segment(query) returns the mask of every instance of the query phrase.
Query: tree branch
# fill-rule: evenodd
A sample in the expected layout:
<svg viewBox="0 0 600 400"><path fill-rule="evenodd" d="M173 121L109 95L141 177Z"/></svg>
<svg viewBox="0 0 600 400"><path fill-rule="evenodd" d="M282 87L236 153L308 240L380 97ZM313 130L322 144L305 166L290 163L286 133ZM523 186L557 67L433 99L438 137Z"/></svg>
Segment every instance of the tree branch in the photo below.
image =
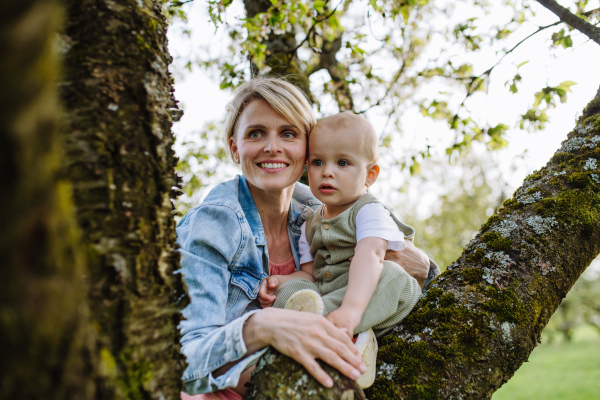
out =
<svg viewBox="0 0 600 400"><path fill-rule="evenodd" d="M600 29L592 24L580 18L576 15L572 13L566 8L562 6L554 0L536 0L542 5L547 8L560 18L561 21L566 23L584 34L597 43L600 44Z"/></svg>
<svg viewBox="0 0 600 400"><path fill-rule="evenodd" d="M545 167L529 176L511 199L486 222L477 236L468 244L460 258L430 285L428 293L395 331L379 341L377 376L375 384L364 393L371 400L398 398L410 399L439 398L489 399L500 386L507 381L528 357L540 339L543 328L575 281L600 251L600 164L597 160L600 149L600 90L598 96L586 107L575 128ZM333 372L334 387L328 390L318 386L300 365L272 350L260 362L253 376L248 399L352 398L361 394L338 373Z"/></svg>

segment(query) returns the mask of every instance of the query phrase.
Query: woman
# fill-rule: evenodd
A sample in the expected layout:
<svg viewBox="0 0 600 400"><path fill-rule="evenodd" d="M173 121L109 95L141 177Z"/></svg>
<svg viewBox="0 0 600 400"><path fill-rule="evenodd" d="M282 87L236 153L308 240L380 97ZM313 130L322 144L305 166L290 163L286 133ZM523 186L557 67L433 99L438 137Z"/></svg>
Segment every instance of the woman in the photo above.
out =
<svg viewBox="0 0 600 400"><path fill-rule="evenodd" d="M352 379L356 379L364 369L358 352L346 334L321 316L274 308L261 309L256 299L261 281L271 273L291 273L299 265L298 246L301 225L319 204L306 186L296 183L302 173L305 162L308 134L316 122L312 109L302 92L287 82L271 78L258 78L245 83L238 88L229 104L225 130L230 153L235 162L240 165L243 175L216 186L201 204L186 214L177 227L178 243L181 247L181 265L191 302L182 312L186 320L181 322L182 350L189 364L184 374L184 392L194 394L218 391L219 395L205 398L235 398L245 394L245 384L249 379L250 368L269 345L300 363L324 386L331 387L334 383L314 359L321 359ZM425 255L414 248L395 254L393 258L422 284L428 275L429 261Z"/></svg>

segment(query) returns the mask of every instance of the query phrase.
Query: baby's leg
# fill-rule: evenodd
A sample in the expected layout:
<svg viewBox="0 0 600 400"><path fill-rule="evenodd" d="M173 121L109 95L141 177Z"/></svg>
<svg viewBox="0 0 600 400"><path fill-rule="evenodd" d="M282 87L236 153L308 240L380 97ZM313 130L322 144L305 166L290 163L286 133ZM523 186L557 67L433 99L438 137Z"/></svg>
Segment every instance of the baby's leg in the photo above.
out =
<svg viewBox="0 0 600 400"><path fill-rule="evenodd" d="M370 327L372 327L378 337L384 334L400 323L410 312L421 296L421 289L416 280L412 277L401 267L397 264L391 261L384 260L384 264L382 273L375 291L363 315L361 322L354 332L364 331Z"/></svg>
<svg viewBox="0 0 600 400"><path fill-rule="evenodd" d="M301 290L305 289L309 289L319 293L316 285L312 282L308 280L304 279L292 279L280 285L280 286L273 294L277 297L272 307L281 308L285 308L286 303L289 298L295 293Z"/></svg>

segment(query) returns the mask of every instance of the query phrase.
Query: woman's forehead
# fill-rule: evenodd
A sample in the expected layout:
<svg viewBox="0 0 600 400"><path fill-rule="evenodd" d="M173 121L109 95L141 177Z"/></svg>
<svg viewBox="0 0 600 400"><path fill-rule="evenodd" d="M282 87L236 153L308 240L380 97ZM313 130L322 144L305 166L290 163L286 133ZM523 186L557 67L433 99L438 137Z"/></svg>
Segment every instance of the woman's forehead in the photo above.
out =
<svg viewBox="0 0 600 400"><path fill-rule="evenodd" d="M268 103L261 99L256 99L246 105L237 122L238 127L244 129L254 126L260 126L263 128L282 128L301 130L283 115L277 111Z"/></svg>

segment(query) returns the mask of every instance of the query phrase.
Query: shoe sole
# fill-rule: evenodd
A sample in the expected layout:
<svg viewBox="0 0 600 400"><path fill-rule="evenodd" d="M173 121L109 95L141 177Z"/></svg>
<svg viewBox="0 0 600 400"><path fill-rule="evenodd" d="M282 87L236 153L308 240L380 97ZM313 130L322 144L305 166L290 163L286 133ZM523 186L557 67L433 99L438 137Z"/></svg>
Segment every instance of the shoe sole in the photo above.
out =
<svg viewBox="0 0 600 400"><path fill-rule="evenodd" d="M378 348L376 337L372 329L370 329L359 334L355 343L356 346L359 350L362 358L362 362L366 365L366 371L357 380L357 384L363 389L370 387L374 382L376 374L376 360Z"/></svg>
<svg viewBox="0 0 600 400"><path fill-rule="evenodd" d="M323 315L324 311L324 304L322 300L320 295L315 291L310 289L303 289L293 294L287 301L284 308L299 311L309 312L315 314L319 315Z"/></svg>

